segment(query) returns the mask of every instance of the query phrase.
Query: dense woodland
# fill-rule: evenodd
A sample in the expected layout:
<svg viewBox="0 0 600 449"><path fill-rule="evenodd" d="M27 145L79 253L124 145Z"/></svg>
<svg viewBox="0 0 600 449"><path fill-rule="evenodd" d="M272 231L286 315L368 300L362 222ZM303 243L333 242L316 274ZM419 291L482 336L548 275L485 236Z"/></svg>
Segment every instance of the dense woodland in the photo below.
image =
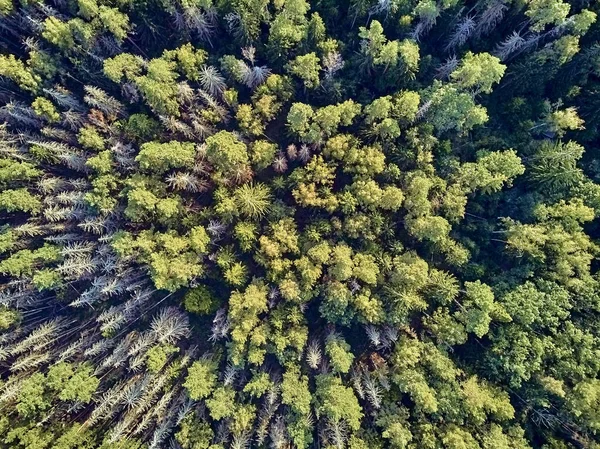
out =
<svg viewBox="0 0 600 449"><path fill-rule="evenodd" d="M587 0L0 0L0 449L221 449L225 448L474 449L600 449L600 231L596 218L600 211L600 2Z"/></svg>

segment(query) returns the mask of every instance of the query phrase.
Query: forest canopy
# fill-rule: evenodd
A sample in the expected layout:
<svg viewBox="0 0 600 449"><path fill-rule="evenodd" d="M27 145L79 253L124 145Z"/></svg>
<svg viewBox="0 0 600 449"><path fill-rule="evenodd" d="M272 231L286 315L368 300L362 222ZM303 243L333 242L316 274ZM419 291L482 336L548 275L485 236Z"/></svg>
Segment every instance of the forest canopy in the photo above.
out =
<svg viewBox="0 0 600 449"><path fill-rule="evenodd" d="M600 449L600 152L600 2L585 0L0 0L0 449L306 449Z"/></svg>

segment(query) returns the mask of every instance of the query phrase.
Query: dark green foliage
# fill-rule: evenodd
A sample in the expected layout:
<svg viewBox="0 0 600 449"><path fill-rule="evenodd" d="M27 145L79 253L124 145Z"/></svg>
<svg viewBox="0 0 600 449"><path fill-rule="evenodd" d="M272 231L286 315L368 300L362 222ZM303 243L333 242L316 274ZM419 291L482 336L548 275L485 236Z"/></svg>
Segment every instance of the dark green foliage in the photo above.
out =
<svg viewBox="0 0 600 449"><path fill-rule="evenodd" d="M194 313L200 315L211 315L216 312L220 304L219 301L211 291L206 286L198 286L188 291L185 295L183 305L188 312Z"/></svg>

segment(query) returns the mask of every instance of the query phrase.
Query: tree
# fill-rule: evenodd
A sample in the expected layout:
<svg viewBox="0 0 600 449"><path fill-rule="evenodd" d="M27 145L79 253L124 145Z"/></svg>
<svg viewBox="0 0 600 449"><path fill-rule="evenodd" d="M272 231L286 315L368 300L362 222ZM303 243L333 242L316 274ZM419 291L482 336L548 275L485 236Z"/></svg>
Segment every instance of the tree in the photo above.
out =
<svg viewBox="0 0 600 449"><path fill-rule="evenodd" d="M377 277L380 271L375 259L372 255L357 253L353 258L353 262L354 266L353 271L353 275L358 279L367 284L375 285L377 282Z"/></svg>
<svg viewBox="0 0 600 449"><path fill-rule="evenodd" d="M184 300L184 306L187 311L200 315L211 315L216 312L220 304L220 303L212 292L205 286L199 286L189 290L185 295Z"/></svg>
<svg viewBox="0 0 600 449"><path fill-rule="evenodd" d="M465 298L462 302L461 310L457 314L458 319L464 323L467 332L472 332L480 338L488 333L490 324L493 319L504 321L510 321L510 317L499 304L494 302L494 294L489 286L478 281L474 282L465 282L465 287L466 291Z"/></svg>
<svg viewBox="0 0 600 449"><path fill-rule="evenodd" d="M99 8L99 18L104 28L111 32L116 39L121 42L126 38L130 28L128 16L122 13L116 8L112 8L102 4Z"/></svg>
<svg viewBox="0 0 600 449"><path fill-rule="evenodd" d="M166 233L155 233L151 231L143 231L136 237L126 232L119 233L113 237L112 245L116 252L122 256L128 256L137 255L142 262L148 265L148 269L156 288L174 291L181 287L189 285L190 281L204 273L204 268L199 257L207 248L208 238L203 227L192 228L190 234L182 237L173 231Z"/></svg>
<svg viewBox="0 0 600 449"><path fill-rule="evenodd" d="M348 373L354 358L354 356L350 351L350 345L347 344L341 336L335 334L328 336L325 346L325 352L330 359L332 366L334 372L341 373Z"/></svg>
<svg viewBox="0 0 600 449"><path fill-rule="evenodd" d="M70 50L75 46L75 42L73 38L72 31L70 23L62 21L56 17L47 17L44 22L44 29L42 36L49 42L57 46L62 50Z"/></svg>
<svg viewBox="0 0 600 449"><path fill-rule="evenodd" d="M558 137L562 137L567 130L580 130L585 129L583 125L585 122L579 117L575 108L571 107L563 110L557 110L551 113L547 116L546 121L551 132L555 133Z"/></svg>
<svg viewBox="0 0 600 449"><path fill-rule="evenodd" d="M250 159L255 169L260 170L266 169L268 167L272 164L275 158L277 151L277 146L274 144L264 140L256 140L250 148Z"/></svg>
<svg viewBox="0 0 600 449"><path fill-rule="evenodd" d="M41 176L43 172L32 163L13 160L5 158L0 158L0 186L5 187L19 181L24 182L30 181Z"/></svg>
<svg viewBox="0 0 600 449"><path fill-rule="evenodd" d="M173 257L164 252L150 254L149 259L150 274L157 289L164 289L170 291L175 291L181 287L188 285L191 280L203 273L202 265L199 264L197 255L189 252L178 254Z"/></svg>
<svg viewBox="0 0 600 449"><path fill-rule="evenodd" d="M531 20L533 24L530 28L534 31L541 31L549 24L561 24L566 18L570 9L570 5L561 0L557 1L541 0L531 0L528 5L528 9L525 13Z"/></svg>
<svg viewBox="0 0 600 449"><path fill-rule="evenodd" d="M298 367L290 366L283 375L283 380L281 385L282 403L289 406L293 412L299 415L306 416L310 413L311 405L311 394L309 390L307 377L300 374Z"/></svg>
<svg viewBox="0 0 600 449"><path fill-rule="evenodd" d="M254 245L257 241L258 237L258 228L256 224L251 222L244 221L237 223L234 230L234 234L238 241L240 246L243 251L250 251Z"/></svg>
<svg viewBox="0 0 600 449"><path fill-rule="evenodd" d="M210 396L215 390L217 379L216 371L218 367L216 363L208 359L202 359L194 362L188 369L188 373L185 382L183 386L188 390L188 394L192 399L197 400L204 399Z"/></svg>
<svg viewBox="0 0 600 449"><path fill-rule="evenodd" d="M140 56L134 55L127 53L122 53L112 58L106 59L104 62L103 70L105 75L111 80L116 83L118 83L124 78L129 80L134 79L140 76L145 62Z"/></svg>
<svg viewBox="0 0 600 449"><path fill-rule="evenodd" d="M99 11L99 6L95 0L80 0L77 2L78 8L78 14L82 17L87 20L91 20L98 15Z"/></svg>
<svg viewBox="0 0 600 449"><path fill-rule="evenodd" d="M320 83L319 81L320 61L317 55L314 52L298 56L287 65L287 70L293 75L297 76L302 80L305 87L311 89L318 87Z"/></svg>
<svg viewBox="0 0 600 449"><path fill-rule="evenodd" d="M18 189L7 189L0 193L0 209L10 213L19 211L33 214L34 215L38 214L41 210L41 202L38 196L32 194L25 188Z"/></svg>
<svg viewBox="0 0 600 449"><path fill-rule="evenodd" d="M290 410L288 417L290 424L289 430L290 436L297 447L308 447L313 439L310 430L311 402L311 394L308 385L307 376L301 375L297 366L291 365L284 374L281 386L282 396L282 403L288 406Z"/></svg>
<svg viewBox="0 0 600 449"><path fill-rule="evenodd" d="M410 77L414 77L417 72L418 72L420 60L420 54L419 45L413 41L408 40L404 40L398 43L398 52L400 67L402 71Z"/></svg>
<svg viewBox="0 0 600 449"><path fill-rule="evenodd" d="M102 151L105 147L105 141L96 128L91 126L87 126L80 129L78 136L78 142L85 148L97 151Z"/></svg>
<svg viewBox="0 0 600 449"><path fill-rule="evenodd" d="M359 429L363 415L362 410L352 389L344 386L339 378L332 375L325 374L316 376L316 390L315 394L317 403L316 408L319 414L322 414L334 422L344 421L348 425L350 429L355 431Z"/></svg>
<svg viewBox="0 0 600 449"><path fill-rule="evenodd" d="M339 245L332 249L329 272L332 277L340 281L346 281L353 275L354 264L351 257L352 255L352 249L344 245Z"/></svg>
<svg viewBox="0 0 600 449"><path fill-rule="evenodd" d="M293 133L301 135L305 134L309 131L310 121L314 114L313 108L309 106L302 103L294 103L290 109L287 117L288 125Z"/></svg>
<svg viewBox="0 0 600 449"><path fill-rule="evenodd" d="M368 125L372 125L373 129L368 131L368 132L385 140L390 139L388 140L394 139L400 136L400 128L396 120L391 118L392 107L391 96L386 96L375 100L370 104L365 107L364 112L366 116L365 123Z"/></svg>
<svg viewBox="0 0 600 449"><path fill-rule="evenodd" d="M232 343L230 350L230 355L232 362L236 365L242 364L244 355L253 330L260 322L259 315L267 311L267 288L259 284L250 284L243 293L236 291L232 293L229 302L229 317L232 327L231 335Z"/></svg>
<svg viewBox="0 0 600 449"><path fill-rule="evenodd" d="M353 120L361 111L361 106L350 100L338 104L326 106L315 111L310 106L300 103L294 103L290 109L287 118L291 131L298 135L304 142L311 143L319 143L323 137L328 137L332 135L337 131L339 126L350 126Z"/></svg>
<svg viewBox="0 0 600 449"><path fill-rule="evenodd" d="M188 414L182 421L179 426L179 430L175 435L176 440L185 449L208 449L211 445L214 434L209 424L200 420L193 414Z"/></svg>
<svg viewBox="0 0 600 449"><path fill-rule="evenodd" d="M42 97L37 97L32 104L32 107L36 113L38 115L45 118L51 122L55 122L59 120L60 116L58 112L52 103L52 102Z"/></svg>
<svg viewBox="0 0 600 449"><path fill-rule="evenodd" d="M207 138L205 149L206 155L208 162L212 164L219 173L228 178L242 177L249 171L249 158L246 145L242 142L232 133L225 131L221 131L216 134Z"/></svg>
<svg viewBox="0 0 600 449"><path fill-rule="evenodd" d="M600 427L600 399L600 381L592 379L577 383L573 389L573 393L569 401L569 407L577 418L581 421L584 426L594 432Z"/></svg>
<svg viewBox="0 0 600 449"><path fill-rule="evenodd" d="M25 418L33 417L47 409L51 405L45 392L44 384L46 379L42 373L34 373L22 383L19 391L16 408L19 415Z"/></svg>
<svg viewBox="0 0 600 449"><path fill-rule="evenodd" d="M37 91L42 81L41 76L28 69L22 61L11 54L12 55L0 55L0 74L12 80L22 88L29 91Z"/></svg>
<svg viewBox="0 0 600 449"><path fill-rule="evenodd" d="M383 33L383 28L380 22L374 19L370 24L369 28L363 27L359 27L359 36L361 39L361 52L364 57L364 63L368 68L373 64L375 60L380 54L387 40Z"/></svg>
<svg viewBox="0 0 600 449"><path fill-rule="evenodd" d="M266 185L260 183L256 184L245 184L237 188L234 193L234 201L241 214L251 219L261 218L269 210L271 199L270 191Z"/></svg>
<svg viewBox="0 0 600 449"><path fill-rule="evenodd" d="M283 4L282 10L276 15L271 23L269 37L267 45L278 58L284 53L292 49L306 36L307 28L307 21L306 14L309 9L309 4L304 0L293 0Z"/></svg>
<svg viewBox="0 0 600 449"><path fill-rule="evenodd" d="M467 412L475 423L484 423L490 415L499 421L507 421L514 418L515 411L510 401L508 393L498 388L488 385L486 382L478 380L476 376L471 376L460 385L465 398L465 404Z"/></svg>
<svg viewBox="0 0 600 449"><path fill-rule="evenodd" d="M206 400L206 403L210 413L211 418L218 421L219 420L230 417L234 414L235 408L231 406L235 403L235 392L232 388L219 386L213 392L210 398Z"/></svg>
<svg viewBox="0 0 600 449"><path fill-rule="evenodd" d="M175 61L179 70L185 75L187 79L194 81L200 80L200 70L205 63L208 55L206 51L202 49L196 48L190 43L187 43L173 50L165 50L162 57L166 59Z"/></svg>
<svg viewBox="0 0 600 449"><path fill-rule="evenodd" d="M179 348L169 344L162 344L160 345L156 345L149 349L147 353L147 359L146 364L150 372L155 374L160 372L164 368L172 354L175 354L179 352Z"/></svg>
<svg viewBox="0 0 600 449"><path fill-rule="evenodd" d="M466 163L461 165L458 175L458 180L462 190L469 193L479 190L486 194L500 191L503 187L512 185L513 179L525 173L525 168L514 150L508 150L501 152L490 152L482 151L477 153L477 163Z"/></svg>
<svg viewBox="0 0 600 449"><path fill-rule="evenodd" d="M62 362L49 369L46 379L47 385L58 393L58 398L64 401L68 400L83 403L89 403L99 384L99 379L93 375L94 369L90 364L85 364L78 365L75 369L72 365Z"/></svg>
<svg viewBox="0 0 600 449"><path fill-rule="evenodd" d="M401 91L393 97L393 115L399 120L410 123L416 119L419 109L420 96L417 92L409 91Z"/></svg>
<svg viewBox="0 0 600 449"><path fill-rule="evenodd" d="M156 58L148 62L146 75L133 78L136 84L150 106L159 114L167 114L175 116L179 116L179 111L178 90L176 82L177 74L174 70L176 66L175 62L170 62L160 58Z"/></svg>
<svg viewBox="0 0 600 449"><path fill-rule="evenodd" d="M184 142L172 141L167 143L149 142L142 145L136 159L142 170L155 173L163 173L169 170L177 168L192 168L194 163L196 150L194 144L190 142Z"/></svg>
<svg viewBox="0 0 600 449"><path fill-rule="evenodd" d="M58 261L61 257L60 252L57 247L49 244L45 244L42 247L32 251L27 249L21 250L13 254L9 257L0 262L0 272L6 274L16 277L24 276L32 276L37 268L41 265Z"/></svg>
<svg viewBox="0 0 600 449"><path fill-rule="evenodd" d="M429 103L427 114L431 123L439 133L454 129L460 132L465 132L470 130L475 126L485 123L488 119L487 111L482 106L476 105L471 95L463 92L451 85L444 85L435 81L433 87L428 90L424 96L425 101Z"/></svg>
<svg viewBox="0 0 600 449"><path fill-rule="evenodd" d="M249 394L254 397L262 397L273 387L273 383L270 379L268 373L261 371L255 371L252 378L244 387L243 391Z"/></svg>
<svg viewBox="0 0 600 449"><path fill-rule="evenodd" d="M476 93L491 93L493 84L499 83L506 69L505 65L501 64L499 59L487 53L472 54L472 52L468 52L461 61L459 67L450 74L450 78L456 85L462 89L471 89Z"/></svg>
<svg viewBox="0 0 600 449"><path fill-rule="evenodd" d="M225 79L221 76L217 69L212 66L203 66L200 70L199 79L202 86L205 90L215 97L222 95L226 87Z"/></svg>

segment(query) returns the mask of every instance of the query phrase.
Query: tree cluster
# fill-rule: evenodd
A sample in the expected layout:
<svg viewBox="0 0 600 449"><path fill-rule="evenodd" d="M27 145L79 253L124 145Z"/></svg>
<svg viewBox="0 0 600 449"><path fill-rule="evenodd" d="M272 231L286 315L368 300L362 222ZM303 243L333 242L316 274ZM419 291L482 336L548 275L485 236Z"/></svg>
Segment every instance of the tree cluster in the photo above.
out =
<svg viewBox="0 0 600 449"><path fill-rule="evenodd" d="M248 448L403 449L600 449L600 160L600 3L584 0L152 0L0 0L0 415L0 449L244 449Z"/></svg>

